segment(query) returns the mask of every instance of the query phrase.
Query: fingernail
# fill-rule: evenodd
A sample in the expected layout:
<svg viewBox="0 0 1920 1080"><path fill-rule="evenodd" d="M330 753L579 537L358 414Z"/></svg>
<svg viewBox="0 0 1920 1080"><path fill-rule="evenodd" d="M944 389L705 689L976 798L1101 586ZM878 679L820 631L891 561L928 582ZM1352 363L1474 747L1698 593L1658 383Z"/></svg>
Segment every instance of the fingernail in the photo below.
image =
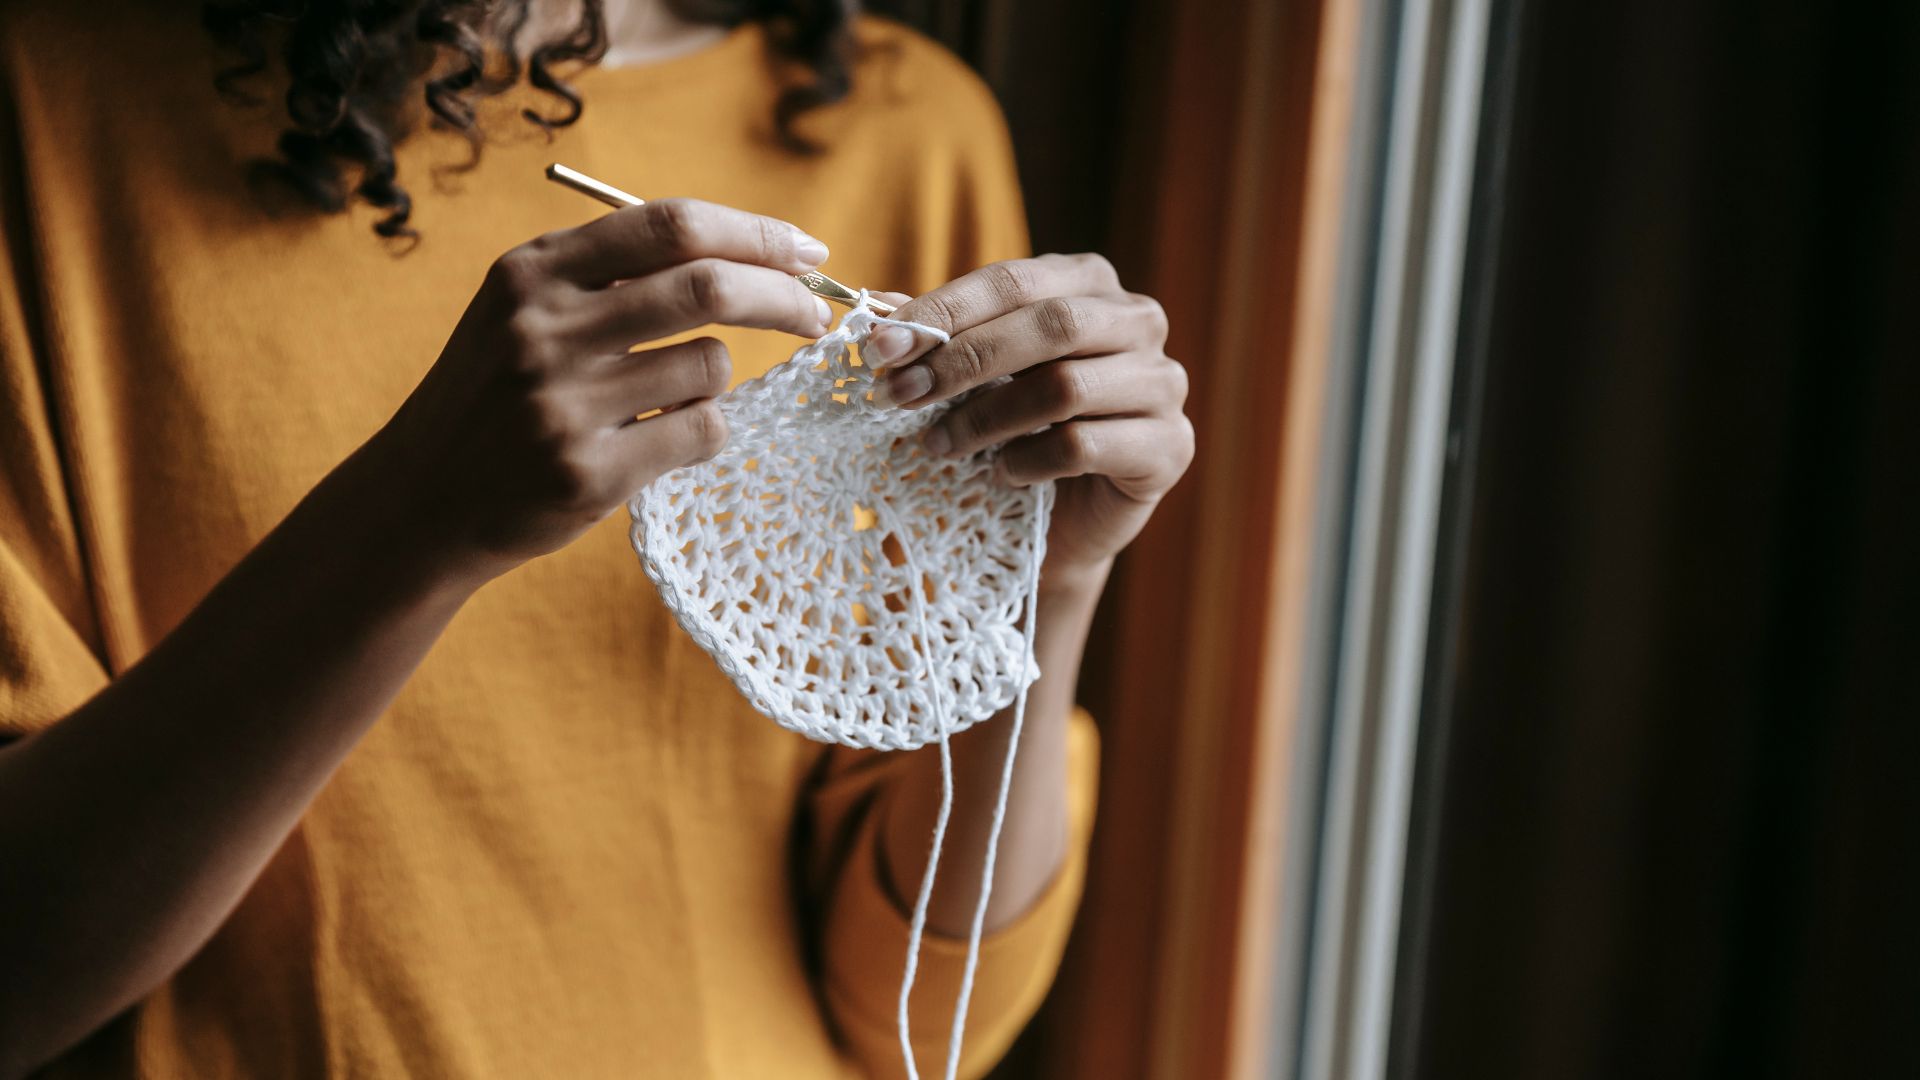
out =
<svg viewBox="0 0 1920 1080"><path fill-rule="evenodd" d="M914 366L893 373L880 383L875 392L875 401L882 406L903 406L925 396L932 388L932 376L924 366Z"/></svg>
<svg viewBox="0 0 1920 1080"><path fill-rule="evenodd" d="M814 302L816 307L818 320L823 327L830 325L832 320L832 309L824 299L815 298Z"/></svg>
<svg viewBox="0 0 1920 1080"><path fill-rule="evenodd" d="M922 438L922 444L926 452L934 456L945 456L952 450L952 441L948 432L942 426L935 426L926 430Z"/></svg>
<svg viewBox="0 0 1920 1080"><path fill-rule="evenodd" d="M870 337L865 348L865 352L877 368L885 368L903 359L913 345L913 333L904 327L881 327Z"/></svg>
<svg viewBox="0 0 1920 1080"><path fill-rule="evenodd" d="M825 244L813 237L796 229L794 253L800 261L810 266L817 266L828 258L829 250Z"/></svg>

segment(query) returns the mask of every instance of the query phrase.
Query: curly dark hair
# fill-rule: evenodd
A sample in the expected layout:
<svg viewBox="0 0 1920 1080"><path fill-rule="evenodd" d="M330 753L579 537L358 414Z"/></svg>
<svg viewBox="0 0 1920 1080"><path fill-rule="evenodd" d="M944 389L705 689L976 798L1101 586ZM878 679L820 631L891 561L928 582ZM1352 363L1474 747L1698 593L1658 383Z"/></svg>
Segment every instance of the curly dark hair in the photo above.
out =
<svg viewBox="0 0 1920 1080"><path fill-rule="evenodd" d="M251 180L291 192L303 203L327 212L342 212L354 195L387 212L373 227L382 237L418 237L409 223L413 200L398 183L394 147L411 132L414 94L422 93L432 124L467 138L476 162L481 142L475 103L525 79L559 103L553 116L524 109L525 119L548 130L573 124L583 112L582 97L555 73L558 67L599 62L608 46L603 0L580 0L579 17L569 32L523 53L519 39L528 21L530 0L216 0L203 6L202 23L218 44L237 55L237 62L217 73L214 84L230 102L260 104L244 86L269 70L276 49L286 77L285 114L289 125L277 139L278 156L251 164ZM791 63L804 77L789 82L773 106L774 131L779 143L799 154L818 149L795 130L795 122L805 111L843 99L850 89L850 12L845 0L668 0L682 18L732 27L748 20L764 20L776 59Z"/></svg>

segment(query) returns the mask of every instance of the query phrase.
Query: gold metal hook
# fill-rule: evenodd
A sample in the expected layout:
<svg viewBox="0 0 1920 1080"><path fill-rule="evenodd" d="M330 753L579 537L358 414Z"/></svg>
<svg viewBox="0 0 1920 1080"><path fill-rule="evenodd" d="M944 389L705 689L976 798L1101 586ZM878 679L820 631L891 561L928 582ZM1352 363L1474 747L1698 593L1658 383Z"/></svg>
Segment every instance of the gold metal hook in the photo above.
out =
<svg viewBox="0 0 1920 1080"><path fill-rule="evenodd" d="M593 198L616 209L642 205L644 200L562 164L554 163L547 166L545 173L548 179ZM809 291L822 298L852 308L859 294L818 270L795 276ZM868 305L880 315L892 315L896 310L896 306L869 295Z"/></svg>

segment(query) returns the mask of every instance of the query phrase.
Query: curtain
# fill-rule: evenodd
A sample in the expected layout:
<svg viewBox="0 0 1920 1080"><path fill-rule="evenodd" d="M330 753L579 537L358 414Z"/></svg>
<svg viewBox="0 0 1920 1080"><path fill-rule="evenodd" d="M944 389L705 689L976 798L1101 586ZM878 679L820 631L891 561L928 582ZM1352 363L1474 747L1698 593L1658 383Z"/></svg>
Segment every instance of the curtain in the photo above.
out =
<svg viewBox="0 0 1920 1080"><path fill-rule="evenodd" d="M1489 293L1483 392L1458 537L1458 577L1437 684L1446 687L1426 734L1431 797L1420 810L1430 901L1412 905L1400 996L1410 1006L1398 1077L1920 1077L1919 789L1920 713L1912 687L1920 664L1920 423L1920 66L1920 17L1913 6L1722 3L1528 6L1523 15L1511 159Z"/></svg>

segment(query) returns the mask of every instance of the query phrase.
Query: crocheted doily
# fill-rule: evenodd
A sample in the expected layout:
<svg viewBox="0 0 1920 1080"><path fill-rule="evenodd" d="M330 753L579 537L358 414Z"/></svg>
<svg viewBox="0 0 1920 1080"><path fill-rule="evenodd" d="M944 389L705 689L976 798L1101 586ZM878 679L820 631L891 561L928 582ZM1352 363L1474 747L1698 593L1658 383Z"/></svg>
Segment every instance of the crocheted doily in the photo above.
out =
<svg viewBox="0 0 1920 1080"><path fill-rule="evenodd" d="M757 379L740 384L717 400L732 432L718 457L659 477L631 500L632 542L647 572L678 621L762 714L812 739L858 747L907 750L940 740L1006 708L1039 673L1025 626L1035 568L1043 556L1052 484L1016 489L992 481L993 450L954 460L928 456L916 437L952 404L905 411L871 402L871 371L849 351L880 325L905 325L944 340L940 331L881 318L862 304L847 314L836 328Z"/></svg>

